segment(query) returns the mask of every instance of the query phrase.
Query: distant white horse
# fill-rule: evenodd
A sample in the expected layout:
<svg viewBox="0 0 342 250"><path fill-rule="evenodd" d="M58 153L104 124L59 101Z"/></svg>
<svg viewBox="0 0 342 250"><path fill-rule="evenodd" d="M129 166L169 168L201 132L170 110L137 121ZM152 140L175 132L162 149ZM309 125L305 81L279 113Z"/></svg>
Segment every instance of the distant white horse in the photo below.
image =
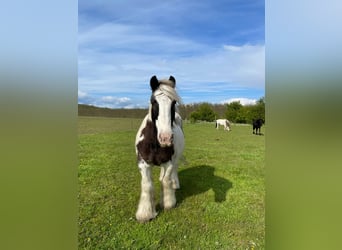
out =
<svg viewBox="0 0 342 250"><path fill-rule="evenodd" d="M136 150L138 161L138 165L141 175L141 194L136 217L138 221L145 222L155 218L157 214L154 199L154 191L152 177L152 166L161 166L160 176L161 188L160 203L161 207L167 210L173 208L176 204L175 189L180 188L177 170L178 168L178 162L181 157L184 147L184 137L182 129L182 120L177 111L176 103L180 103L180 98L175 90L176 80L172 75L169 79L159 80L154 75L150 81L152 92L150 103L149 111L142 123L136 136Z"/></svg>
<svg viewBox="0 0 342 250"><path fill-rule="evenodd" d="M216 129L219 129L219 125L221 125L225 128L223 129L229 131L231 130L230 126L230 122L226 119L219 119L217 120L216 121L216 126L215 124Z"/></svg>

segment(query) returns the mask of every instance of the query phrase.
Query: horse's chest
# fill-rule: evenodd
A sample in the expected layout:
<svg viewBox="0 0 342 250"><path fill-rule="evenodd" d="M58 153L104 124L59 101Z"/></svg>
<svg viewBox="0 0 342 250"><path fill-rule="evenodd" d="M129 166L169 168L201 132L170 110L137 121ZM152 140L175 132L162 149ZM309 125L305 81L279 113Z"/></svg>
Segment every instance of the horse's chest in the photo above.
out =
<svg viewBox="0 0 342 250"><path fill-rule="evenodd" d="M143 140L144 141L139 142L137 146L138 150L138 159L141 158L145 160L148 164L159 165L160 165L171 160L173 153L174 155L174 150L172 146L170 147L163 147L163 148L153 143L149 143Z"/></svg>
<svg viewBox="0 0 342 250"><path fill-rule="evenodd" d="M158 165L162 165L160 164L165 163L171 160L174 153L174 149L173 146L165 147L161 147L157 140L157 132L152 122L148 121L145 128L142 130L141 134L144 138L142 140L138 142L137 146L138 154L138 160L142 159L141 158L149 164Z"/></svg>

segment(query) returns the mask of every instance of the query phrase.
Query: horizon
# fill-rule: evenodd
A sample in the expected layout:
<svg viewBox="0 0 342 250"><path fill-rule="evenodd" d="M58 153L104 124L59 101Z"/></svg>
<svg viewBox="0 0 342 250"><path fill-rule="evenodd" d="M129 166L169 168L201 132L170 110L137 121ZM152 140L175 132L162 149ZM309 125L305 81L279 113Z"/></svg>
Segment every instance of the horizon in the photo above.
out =
<svg viewBox="0 0 342 250"><path fill-rule="evenodd" d="M238 102L243 106L250 106L257 105L257 101L265 97L260 97L254 102L252 102L249 100L243 103L242 104L240 100L233 100L229 102L221 103L202 102L189 103L185 104L186 103L177 104L180 106L191 106L200 105L204 103L208 103L209 105L216 106L222 105L223 106L227 105L233 102ZM97 106L93 104L90 104L78 103L78 105L84 105L93 107L97 108L114 109L148 109L149 107L148 105L144 107L143 106L139 107L113 107Z"/></svg>
<svg viewBox="0 0 342 250"><path fill-rule="evenodd" d="M241 104L246 105L254 103L265 95L265 29L264 18L265 10L264 1L249 1L239 2L222 0L213 2L207 0L199 2L192 0L181 2L177 0L165 3L158 1L143 2L135 0L120 2L115 2L80 0L79 5L79 16L78 103L109 108L148 108L150 92L149 79L155 74L159 79L167 78L172 74L176 79L176 88L184 104L205 102L219 104L240 100Z"/></svg>

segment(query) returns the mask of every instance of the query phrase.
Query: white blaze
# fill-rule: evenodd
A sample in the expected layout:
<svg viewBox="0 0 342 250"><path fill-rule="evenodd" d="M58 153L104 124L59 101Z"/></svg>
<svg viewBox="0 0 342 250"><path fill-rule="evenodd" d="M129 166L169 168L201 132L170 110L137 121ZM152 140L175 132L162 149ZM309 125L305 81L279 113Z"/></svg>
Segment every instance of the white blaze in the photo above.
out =
<svg viewBox="0 0 342 250"><path fill-rule="evenodd" d="M172 139L173 133L171 123L171 110L172 100L170 100L167 96L163 95L157 95L155 98L159 105L159 113L158 117L156 121L156 125L158 133L158 139L161 146L170 146L172 143Z"/></svg>

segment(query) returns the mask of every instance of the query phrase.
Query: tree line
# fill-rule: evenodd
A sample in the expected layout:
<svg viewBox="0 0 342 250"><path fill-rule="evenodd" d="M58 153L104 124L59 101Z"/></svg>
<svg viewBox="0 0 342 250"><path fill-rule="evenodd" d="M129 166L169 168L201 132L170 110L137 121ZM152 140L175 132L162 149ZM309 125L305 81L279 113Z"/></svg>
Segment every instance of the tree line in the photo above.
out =
<svg viewBox="0 0 342 250"><path fill-rule="evenodd" d="M206 121L211 122L217 119L225 118L234 123L252 123L253 119L261 118L265 120L265 100L263 96L253 105L243 105L238 101L227 104L196 103L194 104L183 104L178 107L180 113L183 119L193 122L200 121ZM83 116L96 116L109 117L132 118L144 118L148 111L147 109L116 109L102 108L80 104L78 106L78 115Z"/></svg>
<svg viewBox="0 0 342 250"><path fill-rule="evenodd" d="M256 119L261 118L265 121L265 98L261 97L255 104L251 105L243 105L238 101L232 102L228 104L220 104L200 103L196 104L180 105L179 108L182 118L188 120L192 122L201 121L206 121L211 122L217 119L227 119L234 123L252 123L252 121Z"/></svg>

